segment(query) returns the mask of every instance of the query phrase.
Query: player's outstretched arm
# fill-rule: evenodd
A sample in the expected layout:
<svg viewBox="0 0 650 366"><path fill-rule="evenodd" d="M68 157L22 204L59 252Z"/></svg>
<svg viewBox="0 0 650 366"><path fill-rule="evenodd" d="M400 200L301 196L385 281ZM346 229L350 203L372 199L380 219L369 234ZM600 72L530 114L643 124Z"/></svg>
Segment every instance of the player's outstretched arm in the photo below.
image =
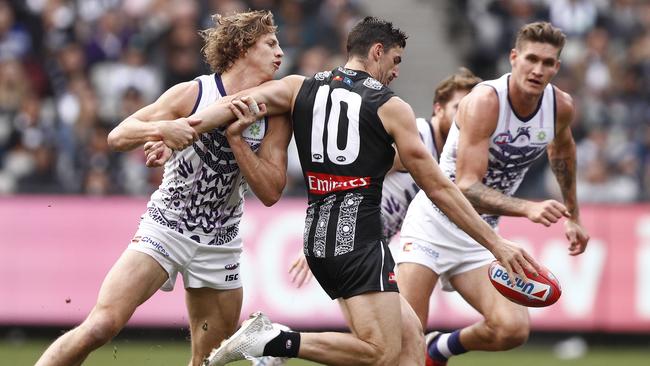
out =
<svg viewBox="0 0 650 366"><path fill-rule="evenodd" d="M231 103L230 110L239 118L226 129L226 136L234 154L240 169L251 189L264 205L271 206L279 200L286 183L287 157L287 148L291 137L292 129L288 114L278 115L269 117L268 129L256 154L241 135L252 123L258 120L260 115L266 112L265 104L259 104L261 109L259 113L253 113L251 106L258 106L257 102L252 98L245 96L240 100L235 100Z"/></svg>
<svg viewBox="0 0 650 366"><path fill-rule="evenodd" d="M413 112L409 105L397 97L393 97L377 111L388 133L393 137L402 161L417 183L423 190L432 202L438 207L457 225L469 235L492 252L495 256L508 270L511 274L515 273L525 277L524 268L532 273L536 274L539 267L533 258L520 247L515 244L500 237L484 222L458 188L442 172L420 138L417 129Z"/></svg>
<svg viewBox="0 0 650 366"><path fill-rule="evenodd" d="M197 132L201 133L206 132L233 121L237 118L229 106L232 100L237 100L244 96L251 96L257 103L266 105L268 115L275 115L287 113L291 111L295 97L305 77L296 75L290 75L278 80L274 80L268 81L256 87L244 90L231 96L221 98L211 105L193 114L192 117L203 121L195 127Z"/></svg>
<svg viewBox="0 0 650 366"><path fill-rule="evenodd" d="M492 88L485 86L480 86L474 89L461 103L456 118L461 130L458 144L456 168L456 183L475 208L480 212L498 215L527 217L534 222L549 226L568 214L566 208L561 203L554 200L547 200L540 202L521 199L504 194L483 184L482 180L487 170L490 139L496 127L499 110L499 105L497 97Z"/></svg>
<svg viewBox="0 0 650 366"><path fill-rule="evenodd" d="M547 151L551 168L560 187L567 210L570 217L565 224L565 230L567 238L570 243L569 251L571 255L577 255L582 253L586 248L589 238L589 236L580 223L579 211L576 194L576 146L572 134L570 126L573 121L575 113L573 101L570 95L556 88L557 118L557 131L554 139L548 146Z"/></svg>
<svg viewBox="0 0 650 366"><path fill-rule="evenodd" d="M200 124L200 120L184 117L190 114L198 95L198 84L193 81L175 85L162 94L155 102L142 108L124 120L109 133L108 143L111 148L118 151L126 151L131 150L149 141L163 141L166 145L175 150L180 150L188 146L196 139L197 135L193 127Z"/></svg>

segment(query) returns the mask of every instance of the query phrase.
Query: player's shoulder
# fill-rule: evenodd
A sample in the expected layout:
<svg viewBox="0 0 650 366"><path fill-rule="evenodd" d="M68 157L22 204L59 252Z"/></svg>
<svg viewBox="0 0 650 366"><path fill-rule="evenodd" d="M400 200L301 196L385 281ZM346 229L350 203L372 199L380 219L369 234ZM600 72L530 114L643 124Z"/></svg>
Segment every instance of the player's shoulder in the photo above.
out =
<svg viewBox="0 0 650 366"><path fill-rule="evenodd" d="M473 88L469 94L462 99L459 105L459 113L467 113L488 117L494 114L498 115L499 107L499 101L498 96L494 88L488 85L480 84Z"/></svg>
<svg viewBox="0 0 650 366"><path fill-rule="evenodd" d="M565 121L570 122L573 118L575 111L575 107L573 98L570 94L553 85L553 89L555 96L555 101L558 121L560 122Z"/></svg>
<svg viewBox="0 0 650 366"><path fill-rule="evenodd" d="M384 111L392 114L396 114L405 113L407 116L412 115L414 116L414 113L410 105L398 96L394 95L388 99L380 108L381 111Z"/></svg>
<svg viewBox="0 0 650 366"><path fill-rule="evenodd" d="M199 97L200 87L198 80L189 81L178 83L168 89L159 99L160 104L181 117L190 114Z"/></svg>
<svg viewBox="0 0 650 366"><path fill-rule="evenodd" d="M307 78L301 75L297 75L293 74L295 75L288 75L279 80L279 81L288 86L293 90L296 90L300 88L303 84Z"/></svg>

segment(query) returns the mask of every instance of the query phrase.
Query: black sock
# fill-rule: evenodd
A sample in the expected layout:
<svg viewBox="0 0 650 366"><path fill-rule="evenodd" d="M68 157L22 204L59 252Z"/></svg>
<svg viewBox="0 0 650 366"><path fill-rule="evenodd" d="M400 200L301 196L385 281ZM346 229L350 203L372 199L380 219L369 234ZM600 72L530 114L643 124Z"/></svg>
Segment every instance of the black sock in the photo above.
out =
<svg viewBox="0 0 650 366"><path fill-rule="evenodd" d="M266 344L263 354L265 356L284 357L297 358L300 344L300 333L288 331L290 332L281 331L280 334Z"/></svg>

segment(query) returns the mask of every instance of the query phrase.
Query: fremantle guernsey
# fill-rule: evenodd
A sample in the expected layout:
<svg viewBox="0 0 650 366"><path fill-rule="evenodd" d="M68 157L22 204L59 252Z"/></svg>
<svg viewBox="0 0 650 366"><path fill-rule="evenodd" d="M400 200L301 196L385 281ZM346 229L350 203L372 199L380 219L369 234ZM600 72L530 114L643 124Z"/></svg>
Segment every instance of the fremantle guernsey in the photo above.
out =
<svg viewBox="0 0 650 366"><path fill-rule="evenodd" d="M408 171L399 171L395 170L388 173L385 178L383 184L381 208L383 228L383 236L388 240L396 234L400 229L410 203L413 199L420 189L415 182ZM431 153L435 160L438 160L438 156L437 149L435 144L434 131L430 122L422 118L417 118L416 121L419 134L426 147Z"/></svg>
<svg viewBox="0 0 650 366"><path fill-rule="evenodd" d="M487 186L509 196L513 195L520 184L533 161L544 153L548 144L552 141L555 135L556 105L554 87L549 83L545 89L535 112L526 117L518 116L511 107L508 95L508 81L511 74L505 74L500 79L485 81L479 84L490 86L496 92L499 102L499 114L496 128L490 138L488 167L482 183ZM454 120L440 158L440 166L443 171L451 180L455 180L456 170L456 162L459 133L458 127ZM499 215L484 215L483 219L494 228L498 225Z"/></svg>
<svg viewBox="0 0 650 366"><path fill-rule="evenodd" d="M305 79L295 101L292 119L295 139L309 198L304 235L304 255L323 258L341 255L382 239L382 231L380 211L382 184L385 175L390 168L394 157L393 139L385 130L376 110L393 96L393 92L365 72L340 67L334 70L317 73L314 77Z"/></svg>
<svg viewBox="0 0 650 366"><path fill-rule="evenodd" d="M152 195L148 205L148 215L156 222L179 232L201 244L210 245L221 245L231 241L238 236L238 225L242 215L244 195L249 187L240 171L225 135L225 129L220 128L201 134L192 146L180 151L175 151L165 165L162 183ZM192 113L209 105L226 95L220 76L216 74L198 76L199 94ZM243 137L249 144L253 151L257 151L266 132L267 124L266 120L259 120L247 128L243 133Z"/></svg>

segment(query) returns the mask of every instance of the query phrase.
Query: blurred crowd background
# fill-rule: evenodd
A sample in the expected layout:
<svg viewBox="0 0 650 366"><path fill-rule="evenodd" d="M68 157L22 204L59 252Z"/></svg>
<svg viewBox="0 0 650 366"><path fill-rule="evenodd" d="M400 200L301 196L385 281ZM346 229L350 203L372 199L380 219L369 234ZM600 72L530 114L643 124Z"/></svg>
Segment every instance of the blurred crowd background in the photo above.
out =
<svg viewBox="0 0 650 366"><path fill-rule="evenodd" d="M274 13L285 58L278 76L294 73L307 75L345 63L345 36L354 23L367 14L360 1L348 0L25 0L0 0L0 194L40 193L148 195L159 185L161 169L146 169L141 149L128 153L112 153L105 142L108 132L125 117L152 101L168 87L209 72L201 57L198 31L212 26L211 13L227 14L235 10L268 9ZM530 21L548 20L568 34L568 42L562 54L562 69L553 82L574 97L578 112L573 130L578 146L578 192L581 202L630 202L650 200L650 1L635 0L442 0L448 13L446 26L449 43L455 45L465 65L484 79L492 79L509 70L508 56L517 28ZM522 187L522 194L536 198L557 193L542 159ZM303 185L295 154L291 154L287 194L301 194ZM415 111L425 118L430 111Z"/></svg>

